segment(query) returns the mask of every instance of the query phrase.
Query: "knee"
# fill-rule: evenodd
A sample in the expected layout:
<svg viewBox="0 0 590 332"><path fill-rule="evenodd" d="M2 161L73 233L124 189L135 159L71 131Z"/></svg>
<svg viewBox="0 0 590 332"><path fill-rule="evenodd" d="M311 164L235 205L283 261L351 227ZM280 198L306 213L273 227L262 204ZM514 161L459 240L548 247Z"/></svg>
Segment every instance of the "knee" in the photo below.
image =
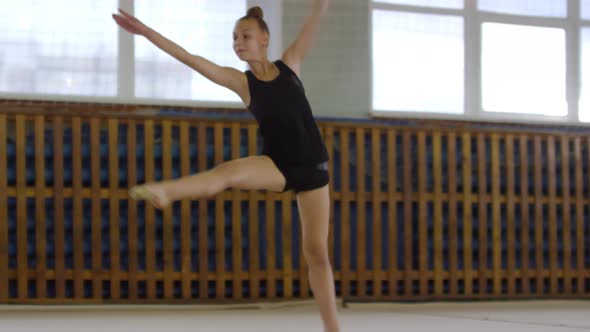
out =
<svg viewBox="0 0 590 332"><path fill-rule="evenodd" d="M329 257L328 253L327 244L320 242L308 242L304 244L304 254L308 265L315 267L322 267L329 266Z"/></svg>

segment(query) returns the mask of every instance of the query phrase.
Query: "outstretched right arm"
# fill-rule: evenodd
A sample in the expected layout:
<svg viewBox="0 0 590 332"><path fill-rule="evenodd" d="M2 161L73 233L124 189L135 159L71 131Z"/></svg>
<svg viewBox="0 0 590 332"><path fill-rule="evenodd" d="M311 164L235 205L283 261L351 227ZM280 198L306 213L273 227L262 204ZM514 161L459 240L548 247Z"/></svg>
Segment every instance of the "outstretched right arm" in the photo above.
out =
<svg viewBox="0 0 590 332"><path fill-rule="evenodd" d="M162 50L186 65L192 68L208 79L235 92L244 100L244 89L247 83L245 75L241 72L234 68L220 66L200 56L191 54L186 50L177 44L163 36L143 23L133 16L120 9L119 10L122 15L113 14L113 18L117 24L130 33L135 34L142 35L156 46Z"/></svg>

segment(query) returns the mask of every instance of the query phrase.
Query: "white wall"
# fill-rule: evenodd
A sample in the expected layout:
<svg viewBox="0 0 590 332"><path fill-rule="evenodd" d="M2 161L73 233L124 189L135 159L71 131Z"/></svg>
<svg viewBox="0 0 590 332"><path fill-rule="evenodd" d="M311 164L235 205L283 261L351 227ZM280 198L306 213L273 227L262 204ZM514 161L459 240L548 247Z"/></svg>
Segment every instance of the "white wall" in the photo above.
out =
<svg viewBox="0 0 590 332"><path fill-rule="evenodd" d="M323 21L314 47L307 58L302 68L302 78L315 115L325 117L343 117L366 118L370 109L370 52L369 23L369 0L332 0L330 9ZM310 9L311 0L283 0L283 47L287 47L296 37Z"/></svg>

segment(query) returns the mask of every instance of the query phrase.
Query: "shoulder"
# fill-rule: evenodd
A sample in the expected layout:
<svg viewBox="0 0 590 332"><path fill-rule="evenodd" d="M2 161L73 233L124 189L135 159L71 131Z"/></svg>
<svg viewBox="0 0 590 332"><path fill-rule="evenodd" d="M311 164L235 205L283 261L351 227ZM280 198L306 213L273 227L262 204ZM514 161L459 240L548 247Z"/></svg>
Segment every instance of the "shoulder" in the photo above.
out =
<svg viewBox="0 0 590 332"><path fill-rule="evenodd" d="M282 58L276 62L281 63L297 76L300 77L300 64L295 62L286 54L284 54Z"/></svg>

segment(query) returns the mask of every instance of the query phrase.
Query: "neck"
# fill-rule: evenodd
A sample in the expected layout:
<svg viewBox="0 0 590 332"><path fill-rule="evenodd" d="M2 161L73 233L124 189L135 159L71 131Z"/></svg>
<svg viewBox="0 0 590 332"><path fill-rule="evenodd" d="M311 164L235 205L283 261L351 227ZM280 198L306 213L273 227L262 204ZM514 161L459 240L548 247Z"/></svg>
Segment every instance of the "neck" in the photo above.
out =
<svg viewBox="0 0 590 332"><path fill-rule="evenodd" d="M266 74L273 71L274 69L274 64L266 58L265 59L253 61L248 62L249 66L254 73L262 75Z"/></svg>

